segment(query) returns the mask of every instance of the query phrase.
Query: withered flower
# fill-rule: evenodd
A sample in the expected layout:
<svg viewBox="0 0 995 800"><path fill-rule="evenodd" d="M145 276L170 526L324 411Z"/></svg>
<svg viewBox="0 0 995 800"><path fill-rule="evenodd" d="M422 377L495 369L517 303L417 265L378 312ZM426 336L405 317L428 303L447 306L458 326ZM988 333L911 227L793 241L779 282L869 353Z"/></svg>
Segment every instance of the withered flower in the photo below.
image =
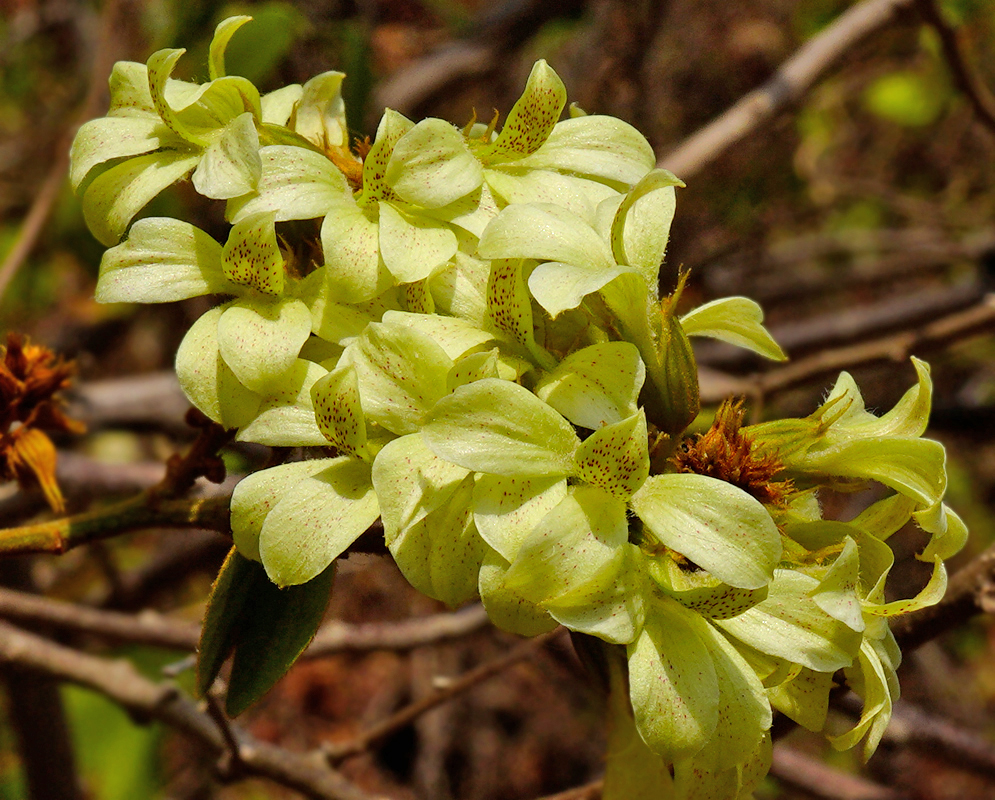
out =
<svg viewBox="0 0 995 800"><path fill-rule="evenodd" d="M756 447L753 439L741 429L745 412L741 398L722 402L709 430L693 439L686 440L674 456L673 460L679 472L700 474L725 481L741 489L763 503L776 506L783 504L786 496L792 489L791 481L775 481L774 477L783 470L783 464L772 451Z"/></svg>
<svg viewBox="0 0 995 800"><path fill-rule="evenodd" d="M37 483L42 489L51 508L58 513L65 510L64 501L56 480L56 448L45 431L80 434L85 430L84 424L65 415L58 392L70 385L76 367L73 362L62 359L43 346L32 344L21 334L9 332L5 347L0 347L0 480L16 480L23 488Z"/></svg>

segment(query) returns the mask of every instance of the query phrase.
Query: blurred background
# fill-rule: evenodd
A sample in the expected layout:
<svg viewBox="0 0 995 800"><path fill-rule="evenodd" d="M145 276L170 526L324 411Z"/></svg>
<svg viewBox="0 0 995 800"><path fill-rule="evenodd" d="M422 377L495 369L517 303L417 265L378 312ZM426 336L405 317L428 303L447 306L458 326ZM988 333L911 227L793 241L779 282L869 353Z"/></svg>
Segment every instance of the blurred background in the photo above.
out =
<svg viewBox="0 0 995 800"><path fill-rule="evenodd" d="M178 342L209 301L138 307L95 304L93 291L102 249L87 231L67 181L65 154L78 124L107 110L106 79L114 60L143 61L160 47L187 47L176 77L205 80L208 43L219 20L240 12L256 18L233 38L226 60L229 73L248 76L264 92L333 68L348 73L344 91L354 136L372 136L384 107L463 123L510 110L536 58L547 58L583 110L622 117L644 132L666 168L686 138L778 73L779 66L856 4L837 0L329 0L222 3L200 0L1 0L0 5L0 256L0 332L17 330L77 361L79 382L73 408L91 428L86 437L60 441L60 478L72 512L98 497L126 496L156 480L163 459L193 437L169 374ZM936 389L930 435L948 445L950 480L948 501L966 520L973 535L956 568L992 544L995 497L995 325L990 294L995 276L995 133L960 89L936 29L923 21L916 2L899 3L893 19L856 43L800 97L705 162L678 159L688 188L680 189L663 282L690 269L687 305L741 293L762 303L770 329L792 358L791 367L767 365L742 352L718 346L699 349L704 397L712 406L727 392L747 395L753 419L810 414L841 368L853 372L871 409L888 410L914 380L910 353L930 361ZM602 702L562 640L402 729L342 767L363 788L395 798L509 800L551 795L596 779L603 766ZM343 737L432 690L438 676L456 675L507 650L512 638L483 627L457 641L414 650L343 654L300 664L244 721L258 738L301 750ZM0 565L0 581L52 597L128 613L151 607L196 622L227 544L208 532L149 531L68 553ZM109 701L80 689L60 689L87 798L296 798L290 790L251 780L224 787L199 749L159 725L138 725ZM906 655L902 692L909 701L984 750L995 732L995 640L988 619L975 619ZM816 762L901 793L881 798L995 798L995 763L917 747L894 732L867 767L852 753L834 754L821 739L795 730L783 740L810 773ZM443 610L410 590L387 558L351 555L340 570L330 614L349 623L388 622ZM995 0L943 0L937 6L978 82L995 87ZM0 701L0 799L26 796L18 725L8 692ZM221 212L180 185L153 201L144 214L180 216L221 237ZM104 655L124 655L153 676L183 652L107 644L63 632L61 640ZM757 795L763 798L878 796L821 794L780 764ZM40 496L0 486L0 514L6 527L40 512ZM236 448L225 455L232 474L256 469L269 456L260 449ZM905 559L921 544L911 537L896 546Z"/></svg>

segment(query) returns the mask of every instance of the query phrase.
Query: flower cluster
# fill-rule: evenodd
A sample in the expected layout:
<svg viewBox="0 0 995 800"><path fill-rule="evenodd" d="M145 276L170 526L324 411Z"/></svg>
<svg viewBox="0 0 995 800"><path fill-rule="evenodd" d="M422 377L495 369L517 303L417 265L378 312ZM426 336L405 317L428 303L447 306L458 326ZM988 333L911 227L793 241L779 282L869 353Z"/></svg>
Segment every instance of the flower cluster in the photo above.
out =
<svg viewBox="0 0 995 800"><path fill-rule="evenodd" d="M946 585L943 561L963 545L965 526L942 503L946 470L942 446L922 438L932 394L927 366L915 360L918 381L889 414L873 416L846 374L812 417L742 427L742 409L726 404L708 434L689 440L684 432L699 413L697 373L688 336L715 337L777 360L785 356L763 327L760 307L746 298L724 298L678 316L682 282L663 298L657 289L680 179L658 168L647 140L625 122L572 108L564 120L565 88L546 62L538 62L504 124L471 122L462 130L438 118L412 122L388 109L372 142L350 143L338 72L262 95L247 80L224 75L224 46L246 17L221 23L210 48L210 81L199 85L169 78L181 51L159 51L147 63L115 66L109 115L82 126L72 149L72 177L93 233L107 246L96 294L104 302L162 302L215 293L228 298L193 323L176 355L176 371L190 402L241 440L312 449L315 457L259 471L240 482L231 501L235 546L281 586L304 584L319 575L379 517L393 558L415 588L454 607L480 597L495 625L528 636L562 625L601 643L618 689L627 686L629 702L618 704L605 796L628 796L644 780L655 797L735 798L749 792L768 770L773 708L813 730L822 730L834 674L841 670L864 701L863 717L835 743L876 747L896 693L899 655L886 618L937 600ZM190 174L197 193L226 201L227 242L176 219L133 217L160 190ZM917 598L887 601L884 586L893 558L886 539L910 520L932 536L920 558L933 564L933 577ZM819 488L850 490L872 481L886 488L884 496L849 523L822 519Z"/></svg>

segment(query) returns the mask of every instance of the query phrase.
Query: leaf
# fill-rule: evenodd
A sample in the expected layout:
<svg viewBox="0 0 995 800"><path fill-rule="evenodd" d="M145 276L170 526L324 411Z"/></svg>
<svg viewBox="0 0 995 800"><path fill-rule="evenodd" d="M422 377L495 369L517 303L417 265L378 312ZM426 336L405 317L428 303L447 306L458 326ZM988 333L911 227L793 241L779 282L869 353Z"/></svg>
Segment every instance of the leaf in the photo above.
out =
<svg viewBox="0 0 995 800"><path fill-rule="evenodd" d="M635 412L639 393L645 379L645 368L636 347L628 342L606 342L586 347L568 355L536 385L535 394L578 426L594 430L630 417Z"/></svg>
<svg viewBox="0 0 995 800"><path fill-rule="evenodd" d="M199 639L196 673L196 692L202 696L207 693L228 657L234 649L239 621L244 615L244 609L254 588L253 580L262 572L258 565L241 555L236 548L232 548L220 569L211 590ZM262 579L268 581L262 573Z"/></svg>
<svg viewBox="0 0 995 800"><path fill-rule="evenodd" d="M207 294L233 293L237 288L225 277L221 267L222 248L211 236L188 223L168 218L148 218L139 220L132 226L127 240L104 252L95 296L98 302L125 302L140 303L169 302Z"/></svg>
<svg viewBox="0 0 995 800"><path fill-rule="evenodd" d="M280 587L305 583L323 571L357 539L379 516L379 506L372 486L369 465L357 459L344 456L332 460L323 471L304 478L283 495L264 521L259 539L259 552L269 578Z"/></svg>
<svg viewBox="0 0 995 800"><path fill-rule="evenodd" d="M401 199L416 206L435 208L446 206L473 192L482 184L483 172L480 162L472 155L461 132L448 122L435 118L422 120L397 141L387 163L385 175L386 182Z"/></svg>
<svg viewBox="0 0 995 800"><path fill-rule="evenodd" d="M426 421L421 433L434 453L451 462L475 471L518 477L568 475L573 471L573 454L579 442L570 424L555 411L522 386L498 379L485 379L458 388L438 402Z"/></svg>
<svg viewBox="0 0 995 800"><path fill-rule="evenodd" d="M705 476L690 474L653 475L631 499L631 506L648 530L659 542L683 555L722 581L741 588L759 588L770 581L782 551L779 531L764 506L743 491L725 482Z"/></svg>
<svg viewBox="0 0 995 800"><path fill-rule="evenodd" d="M180 150L151 153L133 158L111 167L100 174L86 187L82 202L84 217L89 228L100 243L108 247L118 243L134 216L156 195L192 171L198 162L199 155Z"/></svg>
<svg viewBox="0 0 995 800"><path fill-rule="evenodd" d="M770 359L781 361L788 358L763 326L763 313L758 303L743 297L729 297L710 302L695 309L681 318L679 322L688 336L706 336L748 349Z"/></svg>
<svg viewBox="0 0 995 800"><path fill-rule="evenodd" d="M290 668L309 645L322 621L329 601L334 575L334 565L329 566L321 573L305 584L282 589L273 585L255 562L247 562L253 572L252 589L239 624L226 701L226 713L232 717L239 715L271 689Z"/></svg>

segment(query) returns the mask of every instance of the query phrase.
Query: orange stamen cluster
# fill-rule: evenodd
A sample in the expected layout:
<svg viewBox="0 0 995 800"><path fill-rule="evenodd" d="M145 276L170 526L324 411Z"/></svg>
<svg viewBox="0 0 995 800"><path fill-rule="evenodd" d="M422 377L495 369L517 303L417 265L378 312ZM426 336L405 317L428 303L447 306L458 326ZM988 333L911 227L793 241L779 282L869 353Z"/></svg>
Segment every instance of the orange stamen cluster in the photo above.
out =
<svg viewBox="0 0 995 800"><path fill-rule="evenodd" d="M783 470L783 465L773 452L756 452L752 438L742 431L742 424L745 411L742 400L727 400L719 407L712 425L707 432L684 442L672 459L679 472L701 474L727 482L743 490L764 504L782 507L793 488L791 481L774 481L773 477Z"/></svg>

